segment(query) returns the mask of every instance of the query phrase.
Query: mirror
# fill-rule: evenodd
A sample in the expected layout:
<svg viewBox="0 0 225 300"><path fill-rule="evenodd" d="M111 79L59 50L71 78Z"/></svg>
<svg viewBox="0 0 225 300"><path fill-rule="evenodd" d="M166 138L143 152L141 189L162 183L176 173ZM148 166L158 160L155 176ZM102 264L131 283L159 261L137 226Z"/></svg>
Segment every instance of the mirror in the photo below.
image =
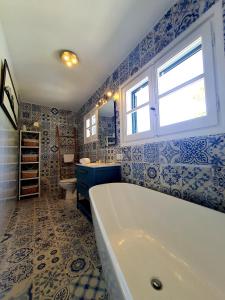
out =
<svg viewBox="0 0 225 300"><path fill-rule="evenodd" d="M116 145L116 109L114 99L110 100L104 105L99 108L98 115L98 136L100 147L103 148L111 146Z"/></svg>

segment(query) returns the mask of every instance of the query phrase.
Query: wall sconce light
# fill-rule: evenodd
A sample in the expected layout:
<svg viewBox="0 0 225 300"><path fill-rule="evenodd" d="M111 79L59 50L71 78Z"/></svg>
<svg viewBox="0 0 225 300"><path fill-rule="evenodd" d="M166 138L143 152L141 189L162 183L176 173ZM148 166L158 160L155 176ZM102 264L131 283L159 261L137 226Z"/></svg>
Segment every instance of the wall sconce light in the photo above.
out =
<svg viewBox="0 0 225 300"><path fill-rule="evenodd" d="M119 100L119 93L117 91L115 94L114 92L113 98L115 101Z"/></svg>
<svg viewBox="0 0 225 300"><path fill-rule="evenodd" d="M113 94L112 91L108 91L107 94L106 94L108 98L112 97Z"/></svg>

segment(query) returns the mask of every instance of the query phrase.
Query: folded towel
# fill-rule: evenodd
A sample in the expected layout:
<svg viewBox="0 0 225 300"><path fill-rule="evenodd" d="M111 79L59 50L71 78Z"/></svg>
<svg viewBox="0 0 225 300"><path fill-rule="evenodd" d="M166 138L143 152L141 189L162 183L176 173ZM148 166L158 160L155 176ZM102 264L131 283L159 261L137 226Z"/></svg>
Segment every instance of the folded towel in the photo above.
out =
<svg viewBox="0 0 225 300"><path fill-rule="evenodd" d="M81 158L80 161L81 164L89 164L90 163L90 159L88 158Z"/></svg>
<svg viewBox="0 0 225 300"><path fill-rule="evenodd" d="M66 163L70 163L74 162L74 154L64 154L64 162Z"/></svg>

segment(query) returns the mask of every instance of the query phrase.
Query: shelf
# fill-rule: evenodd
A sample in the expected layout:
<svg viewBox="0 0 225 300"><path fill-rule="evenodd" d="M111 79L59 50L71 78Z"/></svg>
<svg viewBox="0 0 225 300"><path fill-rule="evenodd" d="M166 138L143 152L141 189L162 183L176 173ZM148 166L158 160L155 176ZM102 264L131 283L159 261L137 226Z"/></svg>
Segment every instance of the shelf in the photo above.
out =
<svg viewBox="0 0 225 300"><path fill-rule="evenodd" d="M10 196L12 197L0 198L0 201L12 200L15 199L16 201L17 197L18 196Z"/></svg>
<svg viewBox="0 0 225 300"><path fill-rule="evenodd" d="M4 183L17 182L17 179L14 179L10 180L0 180L0 183Z"/></svg>
<svg viewBox="0 0 225 300"><path fill-rule="evenodd" d="M15 146L11 145L13 146L7 145L9 146L0 146L0 148L18 148L20 146Z"/></svg>
<svg viewBox="0 0 225 300"><path fill-rule="evenodd" d="M26 198L30 196L35 196L39 197L40 195L40 181L41 175L40 177L41 172L40 167L41 166L40 162L41 142L41 133L38 131L25 131L21 130L20 133L20 150L19 173L19 199L24 198ZM22 166L27 166L27 168L31 167L35 167L35 169L38 169L38 173L36 173L36 177L24 178L22 178L22 173L21 171L25 168ZM39 192L37 192L29 194L22 194L21 186L25 185L29 183L32 184L37 184L38 189L35 190ZM37 140L38 141L32 144L36 146L28 146L22 145L23 143L23 139L26 135L27 139L33 135L34 136L35 134L35 140ZM38 161L22 161L23 159L22 155L26 153L35 154ZM38 149L35 151L33 150Z"/></svg>
<svg viewBox="0 0 225 300"><path fill-rule="evenodd" d="M33 133L40 134L40 132L38 131L27 131L21 130L21 133L30 133L35 134Z"/></svg>
<svg viewBox="0 0 225 300"><path fill-rule="evenodd" d="M21 164L39 164L39 162L21 162Z"/></svg>
<svg viewBox="0 0 225 300"><path fill-rule="evenodd" d="M9 163L5 162L4 163L0 163L0 165L16 165L20 163L14 162L7 162Z"/></svg>
<svg viewBox="0 0 225 300"><path fill-rule="evenodd" d="M32 178L20 178L21 181L32 180L41 178L39 177L34 177Z"/></svg>
<svg viewBox="0 0 225 300"><path fill-rule="evenodd" d="M27 197L28 196L39 195L39 191L38 193L26 194L18 196L20 197Z"/></svg>
<svg viewBox="0 0 225 300"><path fill-rule="evenodd" d="M21 146L21 148L26 149L39 149L39 146Z"/></svg>

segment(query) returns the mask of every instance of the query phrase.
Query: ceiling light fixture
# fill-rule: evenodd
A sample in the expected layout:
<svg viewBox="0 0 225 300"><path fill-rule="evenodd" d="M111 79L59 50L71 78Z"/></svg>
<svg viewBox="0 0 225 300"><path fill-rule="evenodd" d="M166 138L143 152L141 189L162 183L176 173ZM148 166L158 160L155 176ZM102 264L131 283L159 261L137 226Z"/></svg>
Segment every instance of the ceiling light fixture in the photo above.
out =
<svg viewBox="0 0 225 300"><path fill-rule="evenodd" d="M78 59L77 55L73 52L69 50L63 50L62 52L61 50L60 57L62 62L68 67L72 67L78 64Z"/></svg>

